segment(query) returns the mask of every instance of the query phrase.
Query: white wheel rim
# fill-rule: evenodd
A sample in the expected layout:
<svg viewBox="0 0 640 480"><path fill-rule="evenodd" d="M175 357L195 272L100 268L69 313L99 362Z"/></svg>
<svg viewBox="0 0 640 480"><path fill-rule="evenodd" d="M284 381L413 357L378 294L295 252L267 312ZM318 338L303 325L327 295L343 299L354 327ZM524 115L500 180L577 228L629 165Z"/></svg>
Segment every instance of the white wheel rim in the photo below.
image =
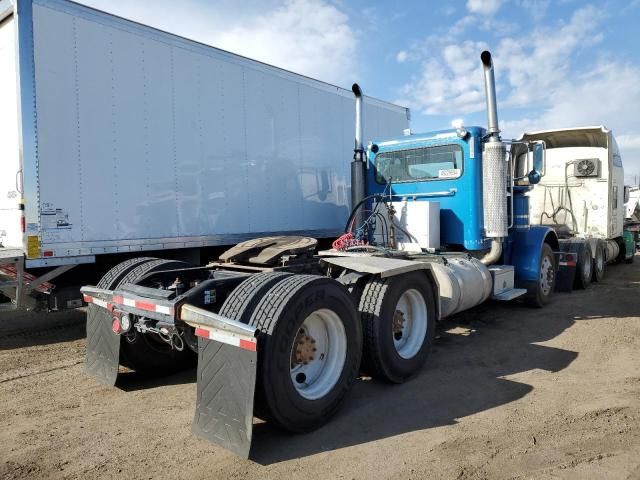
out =
<svg viewBox="0 0 640 480"><path fill-rule="evenodd" d="M421 293L415 289L407 289L401 296L397 303L394 315L400 315L403 320L401 329L396 328L392 322L392 332L395 348L400 357L407 359L414 357L420 350L424 342L426 335L428 323L429 322L426 303Z"/></svg>
<svg viewBox="0 0 640 480"><path fill-rule="evenodd" d="M339 316L330 309L319 309L310 314L304 321L300 329L304 335L314 340L313 360L309 360L307 364L291 362L291 379L296 390L303 398L310 400L316 400L328 394L338 381L343 371L346 358L347 344L344 326ZM291 352L291 358L294 359L299 336L295 337Z"/></svg>
<svg viewBox="0 0 640 480"><path fill-rule="evenodd" d="M549 294L551 290L553 283L553 265L549 257L545 256L542 261L541 269L540 274L540 285L542 292L545 296Z"/></svg>

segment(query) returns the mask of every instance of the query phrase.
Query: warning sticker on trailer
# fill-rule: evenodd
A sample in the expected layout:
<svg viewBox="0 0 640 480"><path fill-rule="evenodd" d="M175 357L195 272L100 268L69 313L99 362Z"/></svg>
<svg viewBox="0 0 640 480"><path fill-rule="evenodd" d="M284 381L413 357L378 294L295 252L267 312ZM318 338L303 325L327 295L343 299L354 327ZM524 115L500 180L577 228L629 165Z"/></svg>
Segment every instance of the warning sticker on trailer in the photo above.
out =
<svg viewBox="0 0 640 480"><path fill-rule="evenodd" d="M48 230L71 229L72 225L69 221L69 214L61 209L50 209L44 210L44 208L41 212L41 230Z"/></svg>
<svg viewBox="0 0 640 480"><path fill-rule="evenodd" d="M27 258L39 258L40 254L40 236L27 236Z"/></svg>
<svg viewBox="0 0 640 480"><path fill-rule="evenodd" d="M456 178L460 176L460 169L441 169L438 174L438 178Z"/></svg>
<svg viewBox="0 0 640 480"><path fill-rule="evenodd" d="M68 212L61 208L57 208L51 203L43 202L40 214L40 229L41 239L43 243L71 241L71 237L73 224L71 223Z"/></svg>

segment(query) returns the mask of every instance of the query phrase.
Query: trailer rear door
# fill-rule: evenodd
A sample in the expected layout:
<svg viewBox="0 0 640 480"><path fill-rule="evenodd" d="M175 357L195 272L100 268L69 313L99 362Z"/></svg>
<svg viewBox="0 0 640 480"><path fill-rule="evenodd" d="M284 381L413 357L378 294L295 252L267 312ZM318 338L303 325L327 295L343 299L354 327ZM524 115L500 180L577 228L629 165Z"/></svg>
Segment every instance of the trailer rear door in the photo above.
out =
<svg viewBox="0 0 640 480"><path fill-rule="evenodd" d="M21 219L22 213L20 209L21 189L18 120L18 105L16 61L16 40L14 15L0 21L0 244L5 247L22 247L22 234Z"/></svg>

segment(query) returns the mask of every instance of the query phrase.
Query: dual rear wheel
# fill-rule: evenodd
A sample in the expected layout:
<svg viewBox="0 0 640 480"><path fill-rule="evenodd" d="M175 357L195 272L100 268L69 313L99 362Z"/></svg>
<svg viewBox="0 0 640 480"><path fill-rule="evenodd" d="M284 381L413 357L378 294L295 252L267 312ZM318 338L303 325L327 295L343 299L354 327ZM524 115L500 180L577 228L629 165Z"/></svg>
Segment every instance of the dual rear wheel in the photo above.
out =
<svg viewBox="0 0 640 480"><path fill-rule="evenodd" d="M326 423L338 408L360 371L362 354L362 369L376 378L395 383L402 382L420 368L426 359L434 335L436 312L433 291L424 273L416 272L386 279L370 279L362 289L359 304L355 303L347 290L335 280L313 275L296 275L270 272L253 275L238 286L223 304L219 314L258 328L261 333L258 339L258 368L255 413L287 430L298 432L313 430Z"/></svg>

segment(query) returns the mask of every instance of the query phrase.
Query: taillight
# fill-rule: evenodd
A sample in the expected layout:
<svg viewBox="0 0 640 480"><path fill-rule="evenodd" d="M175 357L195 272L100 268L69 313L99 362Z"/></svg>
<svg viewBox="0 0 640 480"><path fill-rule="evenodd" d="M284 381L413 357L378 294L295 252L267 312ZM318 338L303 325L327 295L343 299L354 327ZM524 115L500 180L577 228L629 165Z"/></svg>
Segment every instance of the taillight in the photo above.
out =
<svg viewBox="0 0 640 480"><path fill-rule="evenodd" d="M21 232L24 234L26 231L26 220L24 215L22 215L20 221L21 228Z"/></svg>
<svg viewBox="0 0 640 480"><path fill-rule="evenodd" d="M114 317L113 320L112 325L112 329L115 334L120 334L121 330L122 330L121 327L120 319L118 317Z"/></svg>

